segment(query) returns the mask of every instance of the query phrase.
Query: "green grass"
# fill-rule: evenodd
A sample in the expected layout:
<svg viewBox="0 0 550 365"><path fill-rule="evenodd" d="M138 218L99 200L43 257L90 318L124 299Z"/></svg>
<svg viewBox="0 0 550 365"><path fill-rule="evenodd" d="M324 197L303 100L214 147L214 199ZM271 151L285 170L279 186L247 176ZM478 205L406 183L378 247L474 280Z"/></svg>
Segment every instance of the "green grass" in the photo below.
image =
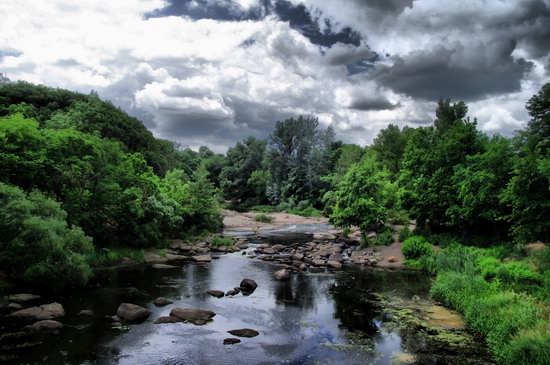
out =
<svg viewBox="0 0 550 365"><path fill-rule="evenodd" d="M87 260L90 266L97 267L108 266L112 265L116 263L125 257L129 258L138 263L142 263L145 262L144 253L142 249L123 247L116 247L114 248L100 248L96 249L93 253L87 256Z"/></svg>
<svg viewBox="0 0 550 365"><path fill-rule="evenodd" d="M262 213L255 215L255 221L260 222L267 223L271 223L273 218L268 215Z"/></svg>
<svg viewBox="0 0 550 365"><path fill-rule="evenodd" d="M436 253L427 253L406 262L410 265L438 273L430 291L433 298L462 313L469 327L484 337L490 350L497 362L504 364L539 365L550 363L550 309L549 302L550 272L544 264L540 266L535 265L538 256L546 257L547 253L534 253L529 256L521 258L507 247L494 247L487 249L451 244Z"/></svg>
<svg viewBox="0 0 550 365"><path fill-rule="evenodd" d="M213 236L210 246L214 247L227 246L232 246L235 240L231 237L219 235Z"/></svg>
<svg viewBox="0 0 550 365"><path fill-rule="evenodd" d="M431 254L432 250L431 244L426 241L424 237L420 236L411 236L404 241L402 247L402 252L406 259L418 259L423 256L428 256Z"/></svg>
<svg viewBox="0 0 550 365"><path fill-rule="evenodd" d="M266 213L271 213L275 211L276 211L276 207L269 205L257 205L250 208L250 209L255 212Z"/></svg>

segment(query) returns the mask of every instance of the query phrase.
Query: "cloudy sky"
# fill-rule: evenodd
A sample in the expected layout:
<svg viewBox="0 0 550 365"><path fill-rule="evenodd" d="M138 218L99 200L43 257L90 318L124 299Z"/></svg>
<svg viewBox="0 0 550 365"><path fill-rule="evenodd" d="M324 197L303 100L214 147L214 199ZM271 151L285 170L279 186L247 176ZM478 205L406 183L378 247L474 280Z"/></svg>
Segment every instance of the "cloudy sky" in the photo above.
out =
<svg viewBox="0 0 550 365"><path fill-rule="evenodd" d="M435 101L441 97L466 101L483 131L508 135L525 125L528 118L524 108L526 100L550 79L550 0L240 0L18 0L0 2L0 71L13 80L24 80L88 93L92 89L140 119L159 137L175 140L193 148L205 144L220 152L246 136L267 137L277 120L300 114L317 115L322 125L332 124L341 140L368 145L379 130L389 124L427 125L434 120Z"/></svg>

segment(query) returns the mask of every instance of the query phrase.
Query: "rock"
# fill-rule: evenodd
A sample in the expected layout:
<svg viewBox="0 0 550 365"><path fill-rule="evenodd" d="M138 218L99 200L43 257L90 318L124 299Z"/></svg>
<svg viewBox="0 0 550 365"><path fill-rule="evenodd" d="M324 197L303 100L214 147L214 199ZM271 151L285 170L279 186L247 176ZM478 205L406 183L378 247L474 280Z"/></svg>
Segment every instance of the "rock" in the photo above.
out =
<svg viewBox="0 0 550 365"><path fill-rule="evenodd" d="M334 269L340 269L342 268L342 264L340 262L336 261L327 261L327 266Z"/></svg>
<svg viewBox="0 0 550 365"><path fill-rule="evenodd" d="M218 298L222 298L225 295L223 291L219 290L208 290L207 293L208 294L211 296Z"/></svg>
<svg viewBox="0 0 550 365"><path fill-rule="evenodd" d="M243 293L243 295L249 295L253 293L257 287L258 286L256 282L255 281L251 279L246 278L241 281L239 287Z"/></svg>
<svg viewBox="0 0 550 365"><path fill-rule="evenodd" d="M159 307L161 306L165 306L173 303L174 302L163 297L159 297L155 299L154 304L154 305Z"/></svg>
<svg viewBox="0 0 550 365"><path fill-rule="evenodd" d="M157 269L171 269L178 268L178 266L171 265L165 264L154 264L153 263L152 268Z"/></svg>
<svg viewBox="0 0 550 365"><path fill-rule="evenodd" d="M316 259L312 261L312 265L317 266L317 267L324 266L325 264L325 260L320 259Z"/></svg>
<svg viewBox="0 0 550 365"><path fill-rule="evenodd" d="M196 325L203 325L210 321L216 315L213 311L199 309L189 308L175 308L170 312L170 316L185 321L192 323Z"/></svg>
<svg viewBox="0 0 550 365"><path fill-rule="evenodd" d="M275 249L271 248L266 248L262 250L263 253L268 255L272 255L277 253L277 251Z"/></svg>
<svg viewBox="0 0 550 365"><path fill-rule="evenodd" d="M237 338L226 338L223 340L223 344L226 345L231 345L236 344L241 342L241 340Z"/></svg>
<svg viewBox="0 0 550 365"><path fill-rule="evenodd" d="M220 252L223 253L227 252L227 246L221 246L217 247L214 249L216 252Z"/></svg>
<svg viewBox="0 0 550 365"><path fill-rule="evenodd" d="M62 328L63 324L57 321L51 320L42 320L30 325L23 327L23 330L26 331L34 332L41 331L54 331Z"/></svg>
<svg viewBox="0 0 550 365"><path fill-rule="evenodd" d="M22 305L18 303L9 303L6 308L11 311L19 310L23 308L23 305Z"/></svg>
<svg viewBox="0 0 550 365"><path fill-rule="evenodd" d="M341 262L343 261L343 257L341 253L337 252L338 253L333 253L329 255L328 261L334 261Z"/></svg>
<svg viewBox="0 0 550 365"><path fill-rule="evenodd" d="M129 321L135 321L144 320L149 317L150 311L143 307L134 304L128 303L121 303L117 310L117 316L124 320Z"/></svg>
<svg viewBox="0 0 550 365"><path fill-rule="evenodd" d="M271 248L277 252L283 251L285 248L285 246L280 244L276 244L271 247Z"/></svg>
<svg viewBox="0 0 550 365"><path fill-rule="evenodd" d="M212 261L212 257L209 255L199 255L197 256L193 256L192 258L195 262L202 263L208 263Z"/></svg>
<svg viewBox="0 0 550 365"><path fill-rule="evenodd" d="M393 263L397 262L397 258L395 256L392 256L388 257L387 261L391 263Z"/></svg>
<svg viewBox="0 0 550 365"><path fill-rule="evenodd" d="M233 296L239 294L241 290L240 289L239 287L237 287L233 288L234 289L228 291L225 295L228 296Z"/></svg>
<svg viewBox="0 0 550 365"><path fill-rule="evenodd" d="M336 239L336 236L330 233L326 232L318 232L313 235L313 238L319 240L332 240Z"/></svg>
<svg viewBox="0 0 550 365"><path fill-rule="evenodd" d="M308 267L305 263L302 263L299 267L299 269L303 271L307 270L307 266Z"/></svg>
<svg viewBox="0 0 550 365"><path fill-rule="evenodd" d="M295 260L300 261L304 259L304 255L301 253L297 253L293 255L292 254L292 259Z"/></svg>
<svg viewBox="0 0 550 365"><path fill-rule="evenodd" d="M83 310L82 310L76 315L81 316L92 316L94 312L91 310L85 309Z"/></svg>
<svg viewBox="0 0 550 365"><path fill-rule="evenodd" d="M11 302L20 303L24 303L40 299L41 297L40 295L36 295L25 293L21 293L23 294L15 294L7 296L7 301Z"/></svg>
<svg viewBox="0 0 550 365"><path fill-rule="evenodd" d="M274 271L273 277L277 280L281 281L290 279L290 271L287 269L282 269L275 272Z"/></svg>
<svg viewBox="0 0 550 365"><path fill-rule="evenodd" d="M11 314L10 316L19 317L29 317L38 320L47 320L56 318L61 317L65 315L64 309L62 305L58 303L52 303L50 304L42 305L38 307L33 307L19 310Z"/></svg>
<svg viewBox="0 0 550 365"><path fill-rule="evenodd" d="M243 328L245 329L237 329L228 331L228 333L238 337L245 337L249 338L254 337L259 335L259 332L255 330L247 328Z"/></svg>
<svg viewBox="0 0 550 365"><path fill-rule="evenodd" d="M168 316L161 316L154 321L154 324L160 324L173 323L182 322L182 320L176 317Z"/></svg>

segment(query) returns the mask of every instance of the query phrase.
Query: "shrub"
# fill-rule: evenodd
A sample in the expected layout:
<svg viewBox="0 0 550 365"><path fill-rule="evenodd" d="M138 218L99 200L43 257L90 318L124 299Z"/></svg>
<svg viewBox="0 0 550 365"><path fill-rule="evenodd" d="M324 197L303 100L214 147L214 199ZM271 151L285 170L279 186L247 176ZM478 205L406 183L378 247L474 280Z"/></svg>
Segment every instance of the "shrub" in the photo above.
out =
<svg viewBox="0 0 550 365"><path fill-rule="evenodd" d="M69 228L66 221L67 213L61 209L60 204L36 191L26 194L19 188L0 183L0 250L0 267L10 278L23 281L43 288L58 289L70 285L78 285L86 283L92 273L85 257L93 251L91 239L85 236L81 229L77 227Z"/></svg>
<svg viewBox="0 0 550 365"><path fill-rule="evenodd" d="M217 235L213 237L211 242L211 246L215 247L226 246L232 246L234 241L233 238L226 236Z"/></svg>
<svg viewBox="0 0 550 365"><path fill-rule="evenodd" d="M490 256L483 256L478 259L478 266L480 270L482 276L486 279L492 279L496 277L497 271L501 264L500 260L494 257Z"/></svg>
<svg viewBox="0 0 550 365"><path fill-rule="evenodd" d="M256 205L251 208L252 211L263 213L272 213L274 210L275 212L275 207L268 205Z"/></svg>
<svg viewBox="0 0 550 365"><path fill-rule="evenodd" d="M500 280L510 283L527 284L541 284L543 280L542 276L538 273L532 270L527 263L514 261L515 262L504 263L497 269L496 273L496 277Z"/></svg>
<svg viewBox="0 0 550 365"><path fill-rule="evenodd" d="M273 218L268 215L261 213L262 214L257 214L255 217L255 221L260 222L267 223L271 223Z"/></svg>
<svg viewBox="0 0 550 365"><path fill-rule="evenodd" d="M392 244L394 240L393 236L393 232L389 229L387 229L383 231L379 233L378 233L374 241L375 246L376 245L388 245Z"/></svg>
<svg viewBox="0 0 550 365"><path fill-rule="evenodd" d="M407 225L399 230L399 241L403 242L404 241L408 238L412 236L412 233Z"/></svg>
<svg viewBox="0 0 550 365"><path fill-rule="evenodd" d="M405 240L402 246L402 251L405 258L410 259L417 259L425 255L430 255L432 252L432 248L430 244L421 236L412 236Z"/></svg>

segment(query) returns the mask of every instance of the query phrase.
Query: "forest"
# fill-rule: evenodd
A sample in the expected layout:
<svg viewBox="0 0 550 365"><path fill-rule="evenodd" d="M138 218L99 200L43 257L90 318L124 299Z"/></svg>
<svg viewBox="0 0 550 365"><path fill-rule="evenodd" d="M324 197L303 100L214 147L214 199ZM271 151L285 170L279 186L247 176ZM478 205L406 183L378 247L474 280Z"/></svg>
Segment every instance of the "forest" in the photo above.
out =
<svg viewBox="0 0 550 365"><path fill-rule="evenodd" d="M525 104L531 120L511 138L496 134L491 136L479 130L465 103L441 98L435 111L436 118L430 126L400 128L392 123L378 133L370 147L339 142L331 126L323 130L315 116L300 116L276 122L268 139L247 138L237 143L224 154L217 154L205 146L196 151L156 137L138 120L92 92L88 95L24 82L1 81L0 88L0 249L1 287L17 283L56 290L85 284L108 253L124 250L136 252L148 247L166 248L169 239L220 232L222 224L221 209L253 210L266 220L271 212L280 211L306 216L327 216L336 227L360 227L363 245L384 245L393 233L388 226L416 221L417 231L399 230L407 265L433 273L432 297L462 313L470 326L484 337L498 362L539 364L550 363L550 248L550 84L546 84ZM375 238L366 237L369 231L378 232Z"/></svg>

